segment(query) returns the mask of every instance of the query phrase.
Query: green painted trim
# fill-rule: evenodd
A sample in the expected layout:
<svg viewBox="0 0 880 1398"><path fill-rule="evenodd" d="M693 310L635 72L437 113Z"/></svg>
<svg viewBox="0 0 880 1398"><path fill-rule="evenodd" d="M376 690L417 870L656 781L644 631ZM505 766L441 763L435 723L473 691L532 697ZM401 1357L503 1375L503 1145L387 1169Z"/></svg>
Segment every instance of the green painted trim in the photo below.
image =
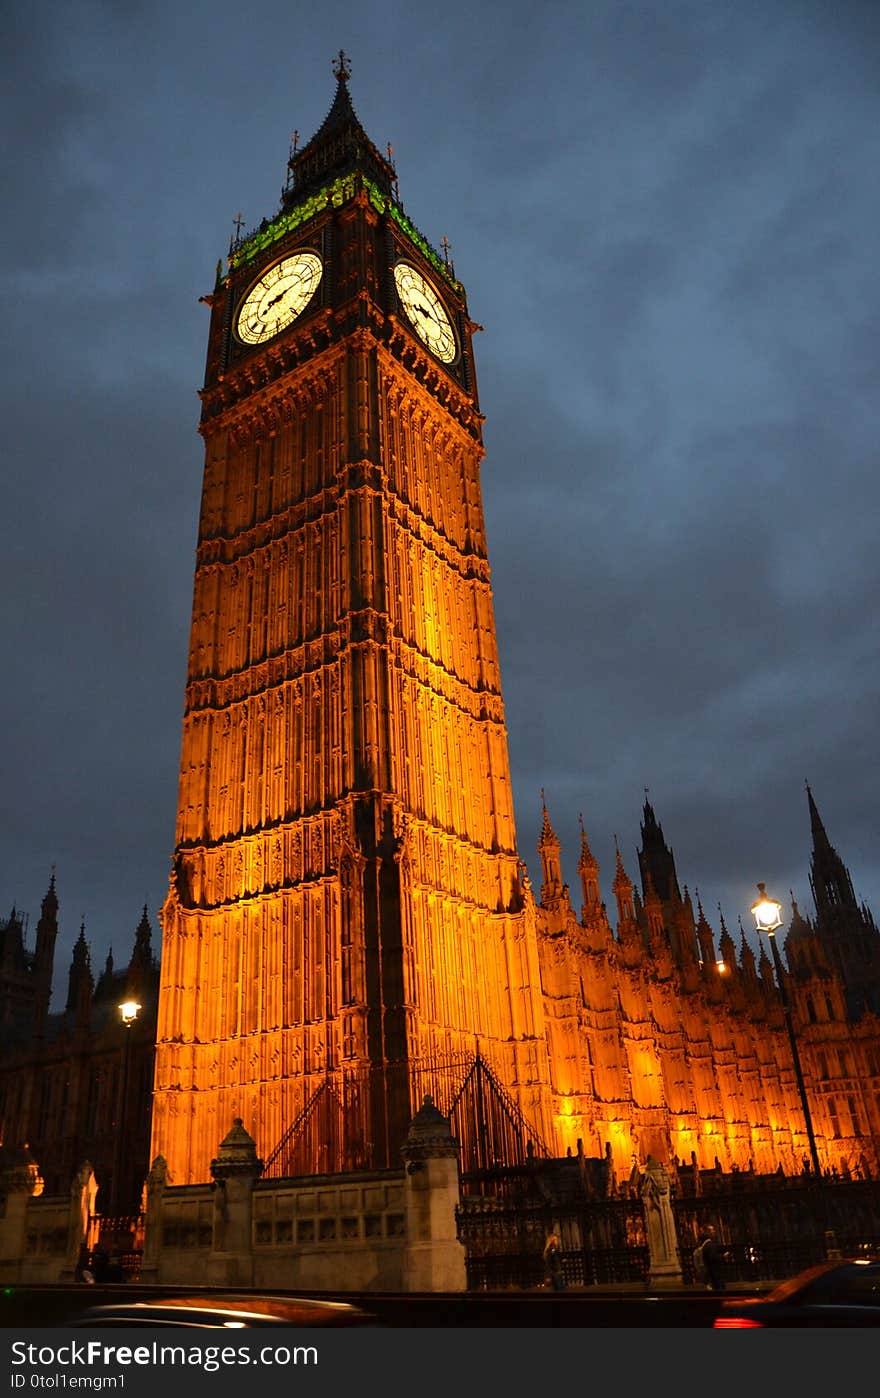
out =
<svg viewBox="0 0 880 1398"><path fill-rule="evenodd" d="M454 278L443 260L427 241L398 205L362 174L353 172L324 187L292 209L279 215L264 230L255 232L230 255L230 266L235 269L245 266L289 233L308 221L330 205L338 208L353 198L359 187L366 188L371 205L380 213L387 213L397 224L409 240L444 278L460 293L463 289L461 284Z"/></svg>

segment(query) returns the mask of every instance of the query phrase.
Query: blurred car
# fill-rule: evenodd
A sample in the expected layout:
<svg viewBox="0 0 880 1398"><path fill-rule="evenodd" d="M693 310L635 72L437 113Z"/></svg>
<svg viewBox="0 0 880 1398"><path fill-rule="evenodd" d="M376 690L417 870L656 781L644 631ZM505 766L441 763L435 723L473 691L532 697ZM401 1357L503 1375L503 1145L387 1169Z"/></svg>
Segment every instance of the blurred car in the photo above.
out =
<svg viewBox="0 0 880 1398"><path fill-rule="evenodd" d="M65 1325L75 1327L120 1327L124 1326L220 1328L235 1329L265 1326L303 1327L347 1326L379 1323L374 1315L351 1303L300 1297L245 1294L199 1293L163 1296L91 1306L71 1317Z"/></svg>
<svg viewBox="0 0 880 1398"><path fill-rule="evenodd" d="M774 1327L851 1327L880 1326L880 1260L844 1259L821 1263L806 1270L781 1284L763 1297L725 1300L713 1324L715 1329L740 1329Z"/></svg>

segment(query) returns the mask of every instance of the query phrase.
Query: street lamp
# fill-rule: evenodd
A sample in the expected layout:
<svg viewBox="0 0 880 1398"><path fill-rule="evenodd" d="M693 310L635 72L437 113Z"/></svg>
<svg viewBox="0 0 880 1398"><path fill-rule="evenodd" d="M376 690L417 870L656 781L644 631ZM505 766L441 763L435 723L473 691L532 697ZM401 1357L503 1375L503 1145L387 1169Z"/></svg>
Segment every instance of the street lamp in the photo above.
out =
<svg viewBox="0 0 880 1398"><path fill-rule="evenodd" d="M795 1075L802 1108L813 1168L817 1181L822 1178L812 1120L800 1060L784 972L775 933L782 924L781 903L767 895L764 883L758 883L759 898L751 907L758 931L766 934L771 945L778 989L788 1033Z"/></svg>
<svg viewBox="0 0 880 1398"><path fill-rule="evenodd" d="M119 1086L117 1095L113 1165L110 1187L110 1196L108 1212L112 1218L116 1215L119 1198L119 1180L123 1150L123 1126L126 1097L130 1050L130 1030L142 1007L140 1003L133 1000L128 1000L118 1005L121 1022L125 1030L121 1046Z"/></svg>

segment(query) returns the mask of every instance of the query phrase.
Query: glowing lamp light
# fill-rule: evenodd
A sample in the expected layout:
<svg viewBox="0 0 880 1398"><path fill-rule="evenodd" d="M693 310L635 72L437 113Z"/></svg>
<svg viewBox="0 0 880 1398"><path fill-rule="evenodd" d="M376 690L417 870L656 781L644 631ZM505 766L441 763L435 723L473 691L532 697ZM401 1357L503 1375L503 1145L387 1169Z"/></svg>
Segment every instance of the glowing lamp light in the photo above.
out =
<svg viewBox="0 0 880 1398"><path fill-rule="evenodd" d="M127 1001L122 1003L118 1006L123 1024L128 1028L135 1021L142 1007L138 1002L132 1001Z"/></svg>
<svg viewBox="0 0 880 1398"><path fill-rule="evenodd" d="M751 906L751 912L755 920L758 931L771 935L782 925L782 905L776 900L767 895L764 883L758 883L759 899Z"/></svg>
<svg viewBox="0 0 880 1398"><path fill-rule="evenodd" d="M722 974L726 973L727 969L726 963L722 958L716 961L716 966L719 973Z"/></svg>

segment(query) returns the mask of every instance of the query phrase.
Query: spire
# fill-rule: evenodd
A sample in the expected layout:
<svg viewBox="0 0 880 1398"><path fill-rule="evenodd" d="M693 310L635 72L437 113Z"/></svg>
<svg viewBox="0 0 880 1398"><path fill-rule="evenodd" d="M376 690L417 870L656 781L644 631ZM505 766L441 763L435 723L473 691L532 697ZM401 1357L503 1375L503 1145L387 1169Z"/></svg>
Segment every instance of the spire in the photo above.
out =
<svg viewBox="0 0 880 1398"><path fill-rule="evenodd" d="M43 915L53 915L57 914L58 906L58 901L55 884L55 870L53 865L51 872L49 885L46 893L43 898L41 907Z"/></svg>
<svg viewBox="0 0 880 1398"><path fill-rule="evenodd" d="M808 783L807 791L813 846L810 870L810 882L816 910L815 931L827 963L844 982L848 1019L858 1018L865 1006L880 1014L880 935L869 910L857 900L849 871L837 851L830 843Z"/></svg>
<svg viewBox="0 0 880 1398"><path fill-rule="evenodd" d="M820 850L824 852L832 852L832 848L816 805L809 783L805 783L807 793L814 853Z"/></svg>
<svg viewBox="0 0 880 1398"><path fill-rule="evenodd" d="M585 923L599 911L601 903L598 876L598 863L592 853L586 835L582 813L578 816L580 832L580 854L577 867L580 880L583 900L582 919Z"/></svg>
<svg viewBox="0 0 880 1398"><path fill-rule="evenodd" d="M34 1005L34 1030L39 1036L44 1030L49 1009L53 976L55 948L58 930L57 916L58 912L58 900L55 887L55 873L53 865L48 889L42 900L41 913L36 932L34 967L36 990Z"/></svg>
<svg viewBox="0 0 880 1398"><path fill-rule="evenodd" d="M800 912L799 907L792 890L790 890L790 895L792 911L792 916L786 943L790 937L801 938L811 935L813 930L808 922Z"/></svg>
<svg viewBox="0 0 880 1398"><path fill-rule="evenodd" d="M566 892L562 878L560 854L561 846L551 824L547 807L544 789L541 788L542 814L542 826L537 848L541 859L543 878L540 900L542 905L546 906L559 900Z"/></svg>
<svg viewBox="0 0 880 1398"><path fill-rule="evenodd" d="M598 863L593 855L589 845L585 830L582 813L579 813L579 824L581 840L581 851L578 866L579 871L598 870Z"/></svg>
<svg viewBox="0 0 880 1398"><path fill-rule="evenodd" d="M143 991L153 966L151 943L151 929L148 917L148 909L145 903L140 921L136 930L134 947L128 968L126 984L128 989Z"/></svg>
<svg viewBox="0 0 880 1398"><path fill-rule="evenodd" d="M638 854L643 892L647 897L647 883L649 874L654 888L664 907L681 901L673 853L666 843L663 834L662 827L657 820L646 789L646 798L644 804L641 828L642 844Z"/></svg>
<svg viewBox="0 0 880 1398"><path fill-rule="evenodd" d="M714 939L711 927L705 915L698 890L697 895L697 902L698 914L696 931L701 960L706 968L715 963Z"/></svg>
<svg viewBox="0 0 880 1398"><path fill-rule="evenodd" d="M811 883L820 923L830 917L839 920L841 908L856 913L858 906L849 872L836 850L830 843L808 783L807 790L813 846L811 861Z"/></svg>
<svg viewBox="0 0 880 1398"><path fill-rule="evenodd" d="M633 886L624 868L616 835L615 834L616 869L613 887L618 909L618 930L620 936L635 929L636 924L635 913L633 905Z"/></svg>
<svg viewBox="0 0 880 1398"><path fill-rule="evenodd" d="M734 969L736 965L736 950L731 936L727 928L721 907L720 902L718 906L720 931L719 942L719 949L720 957L730 969Z"/></svg>
<svg viewBox="0 0 880 1398"><path fill-rule="evenodd" d="M333 101L326 117L314 136L300 149L293 148L288 162L289 180L282 197L285 208L297 203L304 196L343 175L358 169L386 195L392 196L396 177L394 167L389 159L382 155L366 134L354 110L348 86L351 70L347 55L341 50L332 65L337 84Z"/></svg>
<svg viewBox="0 0 880 1398"><path fill-rule="evenodd" d="M740 966L747 977L753 981L757 973L754 953L746 938L745 932L740 917L739 922L740 937Z"/></svg>
<svg viewBox="0 0 880 1398"><path fill-rule="evenodd" d="M79 936L74 946L69 974L68 992L66 1010L76 1014L78 1018L86 1018L94 986L90 963L90 952L85 937L84 920L81 924Z"/></svg>

